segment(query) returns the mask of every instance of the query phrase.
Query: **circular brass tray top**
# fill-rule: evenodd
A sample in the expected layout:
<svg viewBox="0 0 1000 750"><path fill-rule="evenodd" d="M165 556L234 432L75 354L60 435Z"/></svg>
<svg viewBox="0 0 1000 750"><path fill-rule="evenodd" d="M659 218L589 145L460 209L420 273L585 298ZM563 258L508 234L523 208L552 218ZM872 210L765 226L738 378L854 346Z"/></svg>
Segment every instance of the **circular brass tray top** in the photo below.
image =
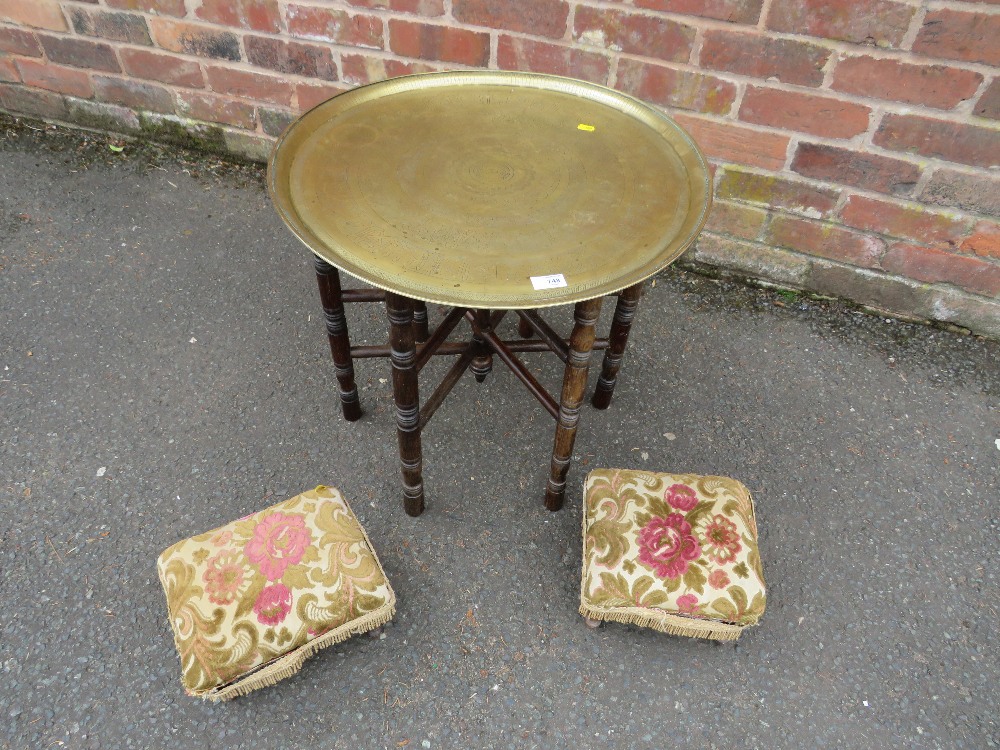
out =
<svg viewBox="0 0 1000 750"><path fill-rule="evenodd" d="M563 304L611 294L651 276L677 258L697 236L712 201L706 161L690 137L668 117L637 100L602 86L548 75L495 72L449 72L397 78L350 90L313 108L288 127L272 151L268 172L269 191L282 219L313 252L340 269L375 286L425 301L472 308L519 309Z"/></svg>

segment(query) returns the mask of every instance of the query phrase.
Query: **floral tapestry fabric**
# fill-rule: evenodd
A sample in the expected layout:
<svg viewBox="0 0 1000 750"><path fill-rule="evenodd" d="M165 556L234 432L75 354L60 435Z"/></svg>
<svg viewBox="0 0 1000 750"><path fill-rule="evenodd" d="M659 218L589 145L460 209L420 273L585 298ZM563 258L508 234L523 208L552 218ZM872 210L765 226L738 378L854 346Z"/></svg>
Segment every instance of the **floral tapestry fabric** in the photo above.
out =
<svg viewBox="0 0 1000 750"><path fill-rule="evenodd" d="M182 665L182 683L189 694L215 698L230 697L273 682L295 672L307 656L319 648L376 627L392 618L396 599L365 533L338 490L322 486L212 531L178 542L160 554L158 570L166 595L170 621Z"/></svg>
<svg viewBox="0 0 1000 750"><path fill-rule="evenodd" d="M685 474L667 474L602 468L589 473L585 484L583 538L583 568L580 612L588 617L650 626L666 632L720 639L735 639L745 626L757 624L765 609L766 593L757 542L757 529L750 492L739 482L731 478Z"/></svg>

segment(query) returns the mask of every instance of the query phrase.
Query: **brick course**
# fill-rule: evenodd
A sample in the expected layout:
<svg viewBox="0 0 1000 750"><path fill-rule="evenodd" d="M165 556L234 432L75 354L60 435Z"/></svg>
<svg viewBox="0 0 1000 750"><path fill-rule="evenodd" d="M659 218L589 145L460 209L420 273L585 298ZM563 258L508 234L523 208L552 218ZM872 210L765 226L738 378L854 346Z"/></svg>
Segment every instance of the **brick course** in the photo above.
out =
<svg viewBox="0 0 1000 750"><path fill-rule="evenodd" d="M1000 331L1000 128L1000 0L945 2L918 0L642 0L609 3L591 0L76 0L3 0L0 4L0 109L71 122L102 117L109 127L136 130L143 112L189 120L194 130L213 124L223 128L217 143L258 159L292 118L347 88L401 75L460 68L532 71L575 77L616 88L665 111L695 139L710 161L716 201L703 238L686 257L778 283L849 297L918 317L939 313L944 320L988 332Z"/></svg>

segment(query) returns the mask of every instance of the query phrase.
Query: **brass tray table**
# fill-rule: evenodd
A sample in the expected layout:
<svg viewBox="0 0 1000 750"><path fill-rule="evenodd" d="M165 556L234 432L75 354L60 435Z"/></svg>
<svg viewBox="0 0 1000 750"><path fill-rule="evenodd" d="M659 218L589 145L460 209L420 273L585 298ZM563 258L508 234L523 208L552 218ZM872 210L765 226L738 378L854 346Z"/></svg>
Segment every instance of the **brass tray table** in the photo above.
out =
<svg viewBox="0 0 1000 750"><path fill-rule="evenodd" d="M493 353L506 363L556 420L557 426L545 503L550 510L561 508L592 348L607 349L593 404L608 407L644 280L674 261L698 235L712 202L707 162L689 136L665 115L635 99L599 85L549 75L469 71L407 76L352 89L319 105L292 123L276 143L268 167L268 189L279 214L295 235L313 252L344 414L351 421L361 416L353 369L353 358L390 357L406 512L418 516L424 508L420 431L467 368L482 382L491 369ZM343 303L385 300L390 327L389 346L351 346ZM561 395L557 402L516 356L519 351L554 351L566 364ZM458 355L457 361L422 408L419 400L417 374L433 354ZM568 340L558 335L537 312L539 308L574 303L574 329ZM596 339L595 326L603 296L619 296L609 338ZM518 314L520 341L502 341L494 329L509 310ZM427 326L426 302L453 307L432 333ZM371 284L376 290L342 289L338 269ZM447 337L464 318L473 332L467 342L448 342Z"/></svg>

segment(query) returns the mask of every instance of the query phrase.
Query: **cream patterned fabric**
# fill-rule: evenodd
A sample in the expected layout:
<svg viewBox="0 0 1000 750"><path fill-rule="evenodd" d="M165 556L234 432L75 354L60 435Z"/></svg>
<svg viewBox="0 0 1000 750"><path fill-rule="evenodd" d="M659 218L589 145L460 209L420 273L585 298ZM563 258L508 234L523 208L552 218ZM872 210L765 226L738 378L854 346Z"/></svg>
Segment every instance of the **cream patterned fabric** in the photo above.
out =
<svg viewBox="0 0 1000 750"><path fill-rule="evenodd" d="M756 624L765 610L766 593L757 543L757 530L750 492L739 482L730 478L682 474L662 474L627 470L603 469L590 472L585 483L583 534L583 568L580 613L589 618L637 624L669 633L726 640L736 639L745 626Z"/></svg>
<svg viewBox="0 0 1000 750"><path fill-rule="evenodd" d="M383 625L395 613L395 596L367 537L339 490L322 486L220 528L173 544L158 557L158 572L166 594L169 616L182 666L182 682L188 694L223 700L275 682L296 672L306 658L320 648Z"/></svg>

